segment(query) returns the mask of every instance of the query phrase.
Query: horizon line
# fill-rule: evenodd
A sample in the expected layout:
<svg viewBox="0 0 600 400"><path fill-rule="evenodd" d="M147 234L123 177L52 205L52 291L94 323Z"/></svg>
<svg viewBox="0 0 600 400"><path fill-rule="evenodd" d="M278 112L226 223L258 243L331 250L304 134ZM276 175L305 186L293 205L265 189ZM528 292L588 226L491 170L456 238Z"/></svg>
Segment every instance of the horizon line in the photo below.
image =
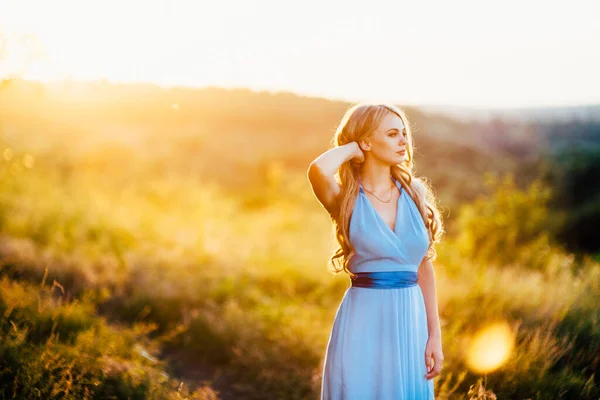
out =
<svg viewBox="0 0 600 400"><path fill-rule="evenodd" d="M248 86L195 85L191 84L165 84L153 81L119 80L108 78L82 79L69 77L45 81L38 79L31 79L20 77L13 77L8 80L21 81L32 83L39 83L45 85L60 85L76 83L87 84L105 84L125 86L145 85L152 86L162 89L182 89L199 90L214 89L234 91L247 91L258 94L269 94L273 95L284 94L290 94L300 98L304 98L352 104L371 101L358 98L351 99L343 97L330 96L281 88L282 89L264 88L255 88ZM594 107L600 107L600 102L576 103L568 103L549 105L542 104L538 105L492 106L482 106L467 104L435 102L421 103L384 100L379 102L415 108L444 109L451 110L451 109L467 111L509 111L555 109L572 109Z"/></svg>

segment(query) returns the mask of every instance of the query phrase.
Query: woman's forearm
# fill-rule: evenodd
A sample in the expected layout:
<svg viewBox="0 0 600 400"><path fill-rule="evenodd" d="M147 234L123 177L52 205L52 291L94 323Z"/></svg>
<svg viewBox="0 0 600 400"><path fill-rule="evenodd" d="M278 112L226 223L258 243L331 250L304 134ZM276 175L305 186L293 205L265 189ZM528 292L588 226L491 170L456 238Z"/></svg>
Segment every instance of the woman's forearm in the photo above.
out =
<svg viewBox="0 0 600 400"><path fill-rule="evenodd" d="M357 156L360 149L357 142L353 141L344 145L332 148L317 157L311 164L317 166L324 175L331 176L339 169L342 164Z"/></svg>
<svg viewBox="0 0 600 400"><path fill-rule="evenodd" d="M429 337L436 336L441 337L441 329L438 311L437 296L435 274L432 262L430 259L423 261L419 268L418 282L421 288L423 295L427 314L427 318Z"/></svg>

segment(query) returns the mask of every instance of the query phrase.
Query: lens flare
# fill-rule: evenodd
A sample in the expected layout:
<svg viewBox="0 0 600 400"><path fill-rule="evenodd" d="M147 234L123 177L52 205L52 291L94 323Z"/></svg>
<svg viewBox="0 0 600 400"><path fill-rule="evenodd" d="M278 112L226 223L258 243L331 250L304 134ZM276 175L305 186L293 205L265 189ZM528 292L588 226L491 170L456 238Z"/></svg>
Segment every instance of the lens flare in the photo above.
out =
<svg viewBox="0 0 600 400"><path fill-rule="evenodd" d="M512 351L514 346L514 335L510 327L506 322L502 321L491 324L485 327L475 334L469 344L466 359L466 363L471 370L478 373L486 373L495 370L505 363Z"/></svg>

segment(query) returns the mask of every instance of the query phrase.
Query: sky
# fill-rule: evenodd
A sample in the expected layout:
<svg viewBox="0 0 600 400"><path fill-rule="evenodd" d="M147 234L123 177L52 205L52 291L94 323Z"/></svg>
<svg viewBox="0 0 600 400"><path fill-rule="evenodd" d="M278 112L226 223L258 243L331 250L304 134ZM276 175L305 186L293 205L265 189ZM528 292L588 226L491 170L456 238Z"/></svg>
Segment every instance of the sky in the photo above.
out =
<svg viewBox="0 0 600 400"><path fill-rule="evenodd" d="M37 60L28 64L23 77L47 81L64 79L87 80L105 79L115 82L152 82L164 86L194 86L246 87L254 90L283 91L349 101L388 101L404 105L444 105L483 108L558 106L600 104L600 22L600 2L596 0L544 1L532 0L476 1L456 0L452 1L308 0L295 1L275 0L232 1L176 0L108 0L96 1L0 0L0 35L10 39L26 33L35 35L39 43ZM0 75L23 71L24 50L22 44L7 47L5 59L0 65Z"/></svg>

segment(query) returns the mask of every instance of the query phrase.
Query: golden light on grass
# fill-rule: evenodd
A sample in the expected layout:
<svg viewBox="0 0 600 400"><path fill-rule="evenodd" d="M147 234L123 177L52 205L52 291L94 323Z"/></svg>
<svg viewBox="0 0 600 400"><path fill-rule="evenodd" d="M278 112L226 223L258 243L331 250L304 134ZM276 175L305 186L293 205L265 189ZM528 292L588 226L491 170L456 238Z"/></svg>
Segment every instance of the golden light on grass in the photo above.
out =
<svg viewBox="0 0 600 400"><path fill-rule="evenodd" d="M28 168L33 168L35 160L34 156L33 156L29 154L25 154L23 157L23 165Z"/></svg>
<svg viewBox="0 0 600 400"><path fill-rule="evenodd" d="M512 352L514 345L514 335L509 325L505 321L500 321L489 325L483 328L473 336L467 350L466 362L471 370L478 373L486 373L494 370L504 364Z"/></svg>
<svg viewBox="0 0 600 400"><path fill-rule="evenodd" d="M3 157L6 161L10 161L12 159L13 153L13 152L10 148L6 148L3 153Z"/></svg>

